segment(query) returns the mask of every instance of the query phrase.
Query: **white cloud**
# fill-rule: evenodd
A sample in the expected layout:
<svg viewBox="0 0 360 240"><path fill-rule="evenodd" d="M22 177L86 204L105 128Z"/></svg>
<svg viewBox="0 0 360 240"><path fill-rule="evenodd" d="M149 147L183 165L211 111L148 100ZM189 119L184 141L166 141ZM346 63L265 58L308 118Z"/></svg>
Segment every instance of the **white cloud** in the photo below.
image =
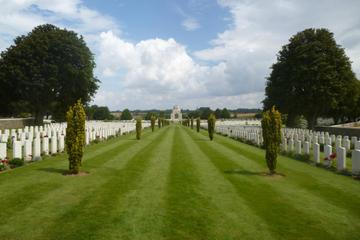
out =
<svg viewBox="0 0 360 240"><path fill-rule="evenodd" d="M117 23L110 17L87 7L81 0L64 0L60 1L40 0L22 0L14 1L0 0L0 32L2 37L0 41L0 50L6 49L16 35L27 33L38 24L51 23L72 29L82 34L96 56L97 67L96 72L103 83L93 102L99 105L108 105L111 109L136 108L168 108L177 103L186 108L193 108L202 106L235 108L242 107L260 107L264 92L265 78L269 73L269 68L276 59L276 54L294 33L310 27L325 27L334 32L337 42L344 47L353 64L353 68L360 78L360 16L358 12L360 1L355 0L339 1L332 0L308 1L282 0L269 1L265 0L250 1L240 0L218 0L219 5L231 12L231 21L226 30L211 41L212 47L192 53L183 45L172 38L167 39L153 38L135 42L131 42L123 38ZM181 25L187 30L196 30L201 26L195 19L180 10L180 14L184 20Z"/></svg>
<svg viewBox="0 0 360 240"><path fill-rule="evenodd" d="M183 19L182 25L185 29L185 30L189 31L193 31L199 29L200 27L200 25L198 21L194 18L189 17L184 20Z"/></svg>

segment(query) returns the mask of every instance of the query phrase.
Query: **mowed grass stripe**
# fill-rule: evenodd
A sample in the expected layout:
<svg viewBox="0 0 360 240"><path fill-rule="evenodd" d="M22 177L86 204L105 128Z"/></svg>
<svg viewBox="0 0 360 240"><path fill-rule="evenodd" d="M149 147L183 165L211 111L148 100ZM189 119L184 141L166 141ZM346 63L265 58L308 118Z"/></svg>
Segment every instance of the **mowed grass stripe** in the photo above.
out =
<svg viewBox="0 0 360 240"><path fill-rule="evenodd" d="M209 233L214 224L209 217L208 213L212 206L207 198L203 196L199 178L198 179L199 170L195 167L193 162L194 160L190 150L186 147L184 136L179 132L183 130L178 126L171 126L176 128L173 142L170 166L170 170L168 174L167 187L167 209L166 220L163 232L165 239L169 239L173 240L180 239L212 239L212 237Z"/></svg>
<svg viewBox="0 0 360 240"><path fill-rule="evenodd" d="M111 224L108 228L103 226L96 236L97 239L163 239L162 228L163 230L164 222L166 207L166 180L168 175L170 164L171 152L173 144L173 137L175 132L175 128L171 127L166 134L166 137L161 139L158 144L153 151L148 157L149 165L144 171L137 185L130 191L126 195L121 202L121 204L114 205L112 212L108 217Z"/></svg>
<svg viewBox="0 0 360 240"><path fill-rule="evenodd" d="M234 174L248 175L248 178L256 178L274 189L280 195L284 202L292 203L295 208L317 220L316 224L320 228L324 226L324 222L335 227L325 229L329 234L336 238L351 238L352 234L359 231L359 206L355 206L357 197L353 197L354 193L339 192L337 189L328 184L324 184L324 180L318 181L312 177L300 173L306 172L306 168L315 175L319 172L324 173L323 169L315 168L307 164L289 159L285 159L286 163L293 162L300 164L299 167L305 168L299 172L296 168L292 169L286 169L279 167L281 172L286 173L287 177L281 181L271 182L269 179L259 176L259 172L266 170L264 156L260 157L257 153L258 149L248 145L223 137L218 137L213 143L213 147L221 152L232 161L242 167L234 171L230 169ZM329 175L325 178L329 181L350 181L347 185L354 187L357 182L345 177L334 174L330 172L324 172ZM206 138L204 132L200 137ZM332 199L327 193L333 195ZM252 150L256 151L252 156ZM230 141L231 147L227 146ZM339 193L338 198L334 195ZM244 151L244 155L240 154Z"/></svg>
<svg viewBox="0 0 360 240"><path fill-rule="evenodd" d="M287 175L287 181L284 181L279 184L279 190L287 190L286 195L292 198L293 202L307 202L306 206L306 210L318 215L319 219L324 218L332 224L339 226L343 224L348 225L350 232L356 228L360 228L360 204L360 196L356 193L360 193L360 186L358 182L346 176L336 174L321 168L317 168L306 163L287 158L279 155L278 162L278 171ZM241 156L233 161L245 163L240 159L253 161L244 161L248 164L258 164L262 166L266 169L266 165L264 159L265 151L233 140L222 136L217 135L216 142L240 155ZM337 228L333 227L328 230L334 235L338 234ZM349 216L354 219L355 224L349 224ZM251 174L250 169L248 165L247 169L248 173ZM203 137L206 138L206 133L202 132ZM317 207L321 204L322 208Z"/></svg>
<svg viewBox="0 0 360 240"><path fill-rule="evenodd" d="M15 170L11 172L12 176L16 176L26 170L29 175L21 179L20 177L16 179L16 184L10 179L2 181L7 184L0 186L0 191L8 193L5 195L0 195L0 199L4 208L0 213L0 219L5 218L9 219L15 216L16 213L22 211L27 207L31 207L32 203L44 198L52 192L66 192L66 188L71 188L76 194L77 190L73 186L59 183L63 182L65 183L70 181L60 174L66 171L68 164L66 157L64 154L56 157L58 159L48 159L45 165L43 162L35 163L29 166L25 166L17 171ZM130 148L131 145L135 145L138 141L128 141L123 144L117 145L117 148L112 148L111 151L106 151L101 157L95 158L91 158L93 166L89 168L85 163L83 169L90 170L94 167L99 167L103 164L112 159L118 159L119 154L125 151L135 152L139 149L134 149ZM101 178L95 183L101 183ZM86 188L90 187L89 183L87 186L81 186ZM142 145L138 144L137 148ZM83 181L86 185L88 182ZM96 169L97 172L100 169Z"/></svg>
<svg viewBox="0 0 360 240"><path fill-rule="evenodd" d="M101 166L110 161L114 161L118 165L123 165L140 150L153 142L162 132L160 132L147 137L149 139L142 141L129 141L132 146L122 144L118 146L116 150L106 152L96 158L91 160L93 162L98 162L98 169L91 170L90 175L82 177L66 177L61 175L62 169L53 168L51 164L54 164L58 162L48 162L46 170L40 166L27 173L33 176L24 190L24 197L18 191L10 192L5 192L8 194L1 194L2 197L15 199L18 201L5 201L7 209L0 212L2 219L7 219L10 221L0 225L0 239L4 236L15 234L13 240L20 232L20 240L22 230L27 233L30 236L34 235L34 239L39 239L38 235L48 228L53 223L45 220L49 218L52 219L64 214L75 205L79 204L85 198L90 198L95 194L97 189L107 181L109 177L109 169ZM67 165L67 160L64 158L58 160L64 162L65 170ZM45 190L41 188L42 184L48 186ZM20 227L23 230L16 229L12 230L13 227ZM27 224L30 218L32 220L32 224ZM10 222L17 222L20 224L14 225ZM42 227L33 228L33 224ZM135 138L132 134L129 138ZM13 187L18 187L14 183ZM130 155L124 153L131 153Z"/></svg>
<svg viewBox="0 0 360 240"><path fill-rule="evenodd" d="M237 190L239 195L244 199L249 207L260 217L267 223L268 228L277 239L297 239L302 238L307 239L311 239L315 236L319 239L333 239L333 236L327 232L327 227L320 223L311 215L299 210L298 206L294 206L292 202L287 201L287 198L282 196L281 192L277 191L272 185L285 179L273 179L257 175L264 170L261 166L257 171L249 170L255 166L251 161L242 161L240 165L228 156L234 156L234 152L227 153L226 148L221 148L216 139L215 141L199 141L198 145L202 151L206 154L211 161ZM194 138L196 138L195 132L189 134ZM273 184L268 182L273 180ZM237 154L240 159L241 155Z"/></svg>
<svg viewBox="0 0 360 240"><path fill-rule="evenodd" d="M130 192L137 188L142 176L149 166L151 157L156 153L159 142L166 138L169 128L154 134L158 137L136 152L131 158L127 160L123 168L119 169L107 169L107 175L102 177L107 179L102 185L94 189L92 195L82 199L80 203L68 209L65 214L56 219L53 225L43 234L51 239L98 239L96 236L102 228L117 232L121 231L121 229L113 228L114 224L111 220L113 209L121 205L124 200Z"/></svg>
<svg viewBox="0 0 360 240"><path fill-rule="evenodd" d="M242 198L238 193L236 189L217 168L213 165L211 161L198 146L198 141L210 141L199 135L194 138L189 135L194 131L189 129L180 133L185 134L187 149L190 149L193 162L197 169L200 169L199 174L199 178L201 182L202 188L204 190L203 194L210 200L213 207L207 211L215 223L211 229L211 236L215 239L273 239L270 232L267 228L267 224L250 209Z"/></svg>

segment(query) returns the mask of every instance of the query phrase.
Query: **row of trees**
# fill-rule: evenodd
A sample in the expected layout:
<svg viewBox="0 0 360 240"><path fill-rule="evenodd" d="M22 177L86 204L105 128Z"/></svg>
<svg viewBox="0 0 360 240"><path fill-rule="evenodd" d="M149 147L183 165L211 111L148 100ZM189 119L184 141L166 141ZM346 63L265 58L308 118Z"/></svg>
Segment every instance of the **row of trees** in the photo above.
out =
<svg viewBox="0 0 360 240"><path fill-rule="evenodd" d="M353 121L360 116L360 82L356 77L351 67L351 63L344 50L341 46L337 44L332 33L325 29L306 29L290 38L289 43L283 46L277 57L277 62L271 66L272 71L267 80L265 92L266 97L263 102L265 111L275 105L282 113L287 115L287 125L293 125L298 116L304 116L308 123L308 128L313 128L316 124L318 117L332 117L336 122Z"/></svg>

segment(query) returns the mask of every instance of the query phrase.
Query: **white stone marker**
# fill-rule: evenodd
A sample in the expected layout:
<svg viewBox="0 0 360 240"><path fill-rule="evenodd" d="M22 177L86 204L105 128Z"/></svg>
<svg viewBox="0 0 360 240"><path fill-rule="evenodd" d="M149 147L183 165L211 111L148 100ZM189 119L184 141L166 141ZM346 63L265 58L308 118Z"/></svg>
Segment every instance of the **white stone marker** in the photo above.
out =
<svg viewBox="0 0 360 240"><path fill-rule="evenodd" d="M7 156L7 143L0 143L0 160L5 159Z"/></svg>
<svg viewBox="0 0 360 240"><path fill-rule="evenodd" d="M346 150L350 150L351 146L351 143L349 139L345 139L344 142L344 146Z"/></svg>
<svg viewBox="0 0 360 240"><path fill-rule="evenodd" d="M356 141L355 144L354 149L356 150L360 150L360 141Z"/></svg>
<svg viewBox="0 0 360 240"><path fill-rule="evenodd" d="M290 137L289 144L289 149L291 152L294 151L294 140L291 138Z"/></svg>
<svg viewBox="0 0 360 240"><path fill-rule="evenodd" d="M40 138L35 138L33 142L33 160L39 160L41 157L41 149Z"/></svg>
<svg viewBox="0 0 360 240"><path fill-rule="evenodd" d="M20 158L21 160L22 156L22 142L20 141L14 141L13 144L13 158Z"/></svg>
<svg viewBox="0 0 360 240"><path fill-rule="evenodd" d="M341 142L342 142L340 138L337 138L335 142L335 147L337 148L342 146Z"/></svg>
<svg viewBox="0 0 360 240"><path fill-rule="evenodd" d="M328 145L325 145L324 148L324 154L326 158L329 158L332 153L332 146Z"/></svg>
<svg viewBox="0 0 360 240"><path fill-rule="evenodd" d="M42 151L45 155L49 155L49 138L47 137L43 137L42 142Z"/></svg>
<svg viewBox="0 0 360 240"><path fill-rule="evenodd" d="M64 135L59 135L59 139L58 150L60 152L64 152L65 145L64 140Z"/></svg>
<svg viewBox="0 0 360 240"><path fill-rule="evenodd" d="M337 170L345 170L346 168L346 149L343 147L339 147L335 150L337 151L336 155L337 161Z"/></svg>
<svg viewBox="0 0 360 240"><path fill-rule="evenodd" d="M301 141L300 140L296 140L295 143L296 143L295 146L296 149L295 150L296 154L299 154L300 156L301 152Z"/></svg>
<svg viewBox="0 0 360 240"><path fill-rule="evenodd" d="M318 143L314 143L313 148L314 162L317 163L315 164L320 163L320 145Z"/></svg>
<svg viewBox="0 0 360 240"><path fill-rule="evenodd" d="M360 150L353 150L352 153L352 174L356 175L359 174L360 174Z"/></svg>
<svg viewBox="0 0 360 240"><path fill-rule="evenodd" d="M57 140L56 136L52 136L51 139L51 154L56 154L57 152Z"/></svg>
<svg viewBox="0 0 360 240"><path fill-rule="evenodd" d="M282 149L285 153L287 150L287 139L285 138L282 144Z"/></svg>
<svg viewBox="0 0 360 240"><path fill-rule="evenodd" d="M23 156L25 161L30 161L32 158L32 144L31 140L25 140L24 145L23 152Z"/></svg>
<svg viewBox="0 0 360 240"><path fill-rule="evenodd" d="M355 144L356 140L357 142L357 138L358 137L355 136L351 137L351 143Z"/></svg>
<svg viewBox="0 0 360 240"><path fill-rule="evenodd" d="M309 154L310 152L310 143L307 141L305 141L304 144L304 154Z"/></svg>

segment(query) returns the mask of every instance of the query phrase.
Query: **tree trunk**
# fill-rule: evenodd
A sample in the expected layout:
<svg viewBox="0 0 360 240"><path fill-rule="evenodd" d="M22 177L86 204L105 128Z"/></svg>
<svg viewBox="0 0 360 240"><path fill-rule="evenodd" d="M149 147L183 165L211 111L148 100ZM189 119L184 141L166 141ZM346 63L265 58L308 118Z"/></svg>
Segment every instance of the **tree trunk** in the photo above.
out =
<svg viewBox="0 0 360 240"><path fill-rule="evenodd" d="M311 116L306 117L306 119L308 123L308 128L312 130L314 130L315 126L317 122L317 116L318 115L314 114Z"/></svg>
<svg viewBox="0 0 360 240"><path fill-rule="evenodd" d="M36 112L35 115L35 125L43 125L43 122L44 114L40 112Z"/></svg>

